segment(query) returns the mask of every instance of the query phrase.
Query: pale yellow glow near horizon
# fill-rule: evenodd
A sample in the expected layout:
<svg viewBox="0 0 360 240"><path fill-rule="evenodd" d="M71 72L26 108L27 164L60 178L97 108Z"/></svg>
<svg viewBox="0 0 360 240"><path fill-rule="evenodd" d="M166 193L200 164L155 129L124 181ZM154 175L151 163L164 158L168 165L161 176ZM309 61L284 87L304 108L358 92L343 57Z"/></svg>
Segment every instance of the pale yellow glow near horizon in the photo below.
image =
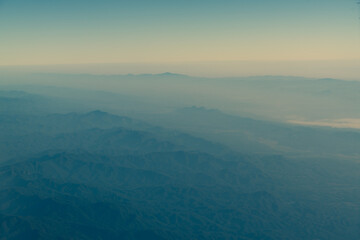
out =
<svg viewBox="0 0 360 240"><path fill-rule="evenodd" d="M327 42L317 39L291 42L291 40L272 41L268 40L241 41L227 40L207 42L194 41L190 43L185 41L176 43L171 41L135 44L127 42L100 44L97 46L90 43L76 43L60 45L55 46L49 43L35 44L31 47L19 44L9 44L6 48L1 50L0 63L1 66L21 65L42 65L65 64L111 63L166 63L189 62L226 61L307 61L321 60L323 61L332 60L352 60L360 58L360 45L354 40L345 41L341 39L333 39Z"/></svg>

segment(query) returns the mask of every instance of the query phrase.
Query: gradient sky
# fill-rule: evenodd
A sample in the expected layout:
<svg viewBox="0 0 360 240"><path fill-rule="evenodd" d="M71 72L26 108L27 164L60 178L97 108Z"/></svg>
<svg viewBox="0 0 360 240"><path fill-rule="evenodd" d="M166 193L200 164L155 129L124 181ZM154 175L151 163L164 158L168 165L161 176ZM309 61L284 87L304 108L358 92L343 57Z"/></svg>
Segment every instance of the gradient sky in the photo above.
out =
<svg viewBox="0 0 360 240"><path fill-rule="evenodd" d="M360 25L358 8L355 0L209 0L97 0L0 0L0 65L36 65L59 64L100 63L135 63L214 61L273 61L294 60L298 61L309 60L346 60L359 59Z"/></svg>

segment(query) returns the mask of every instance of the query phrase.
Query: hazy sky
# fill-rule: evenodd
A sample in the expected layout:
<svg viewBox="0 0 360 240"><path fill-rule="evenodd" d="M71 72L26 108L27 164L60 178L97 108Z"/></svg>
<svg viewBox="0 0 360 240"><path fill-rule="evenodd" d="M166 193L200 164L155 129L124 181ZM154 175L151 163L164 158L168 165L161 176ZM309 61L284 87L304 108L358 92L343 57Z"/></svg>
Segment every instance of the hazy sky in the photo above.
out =
<svg viewBox="0 0 360 240"><path fill-rule="evenodd" d="M181 0L60 0L0 0L0 65L28 65L98 63L135 63L214 61L244 60L249 61L318 60L346 60L359 59L360 30L359 11L355 0Z"/></svg>

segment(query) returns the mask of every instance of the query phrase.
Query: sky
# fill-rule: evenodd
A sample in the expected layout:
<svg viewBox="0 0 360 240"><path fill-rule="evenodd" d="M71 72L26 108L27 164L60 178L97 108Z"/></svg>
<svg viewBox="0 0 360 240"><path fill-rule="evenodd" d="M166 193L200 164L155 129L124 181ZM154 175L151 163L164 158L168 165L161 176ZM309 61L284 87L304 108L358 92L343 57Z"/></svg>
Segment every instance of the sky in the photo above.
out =
<svg viewBox="0 0 360 240"><path fill-rule="evenodd" d="M286 62L341 61L357 61L360 57L360 31L359 8L354 0L215 0L103 0L99 1L89 0L0 0L0 66L25 65L130 63L152 64L170 63L237 62L276 62L280 64Z"/></svg>

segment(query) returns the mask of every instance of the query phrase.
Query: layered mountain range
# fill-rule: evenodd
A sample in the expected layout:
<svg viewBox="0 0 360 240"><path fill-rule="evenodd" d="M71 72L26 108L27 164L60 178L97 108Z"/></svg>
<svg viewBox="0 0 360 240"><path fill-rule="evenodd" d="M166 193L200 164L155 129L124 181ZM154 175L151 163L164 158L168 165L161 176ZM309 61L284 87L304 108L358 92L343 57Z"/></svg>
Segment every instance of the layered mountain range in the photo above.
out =
<svg viewBox="0 0 360 240"><path fill-rule="evenodd" d="M334 159L326 161L322 158L305 158L288 156L280 151L257 154L252 151L236 151L233 146L185 133L179 130L155 126L144 121L116 115L97 110L88 112L54 113L43 108L48 102L41 97L17 92L6 92L2 99L0 122L1 133L0 138L0 239L248 239L356 239L359 235L359 162L351 160L340 163ZM196 118L196 114L203 114L204 109L182 109ZM268 130L271 124L248 119L259 125L263 124ZM211 116L220 114L216 112L205 112ZM35 111L24 111L23 104L28 108Z"/></svg>

